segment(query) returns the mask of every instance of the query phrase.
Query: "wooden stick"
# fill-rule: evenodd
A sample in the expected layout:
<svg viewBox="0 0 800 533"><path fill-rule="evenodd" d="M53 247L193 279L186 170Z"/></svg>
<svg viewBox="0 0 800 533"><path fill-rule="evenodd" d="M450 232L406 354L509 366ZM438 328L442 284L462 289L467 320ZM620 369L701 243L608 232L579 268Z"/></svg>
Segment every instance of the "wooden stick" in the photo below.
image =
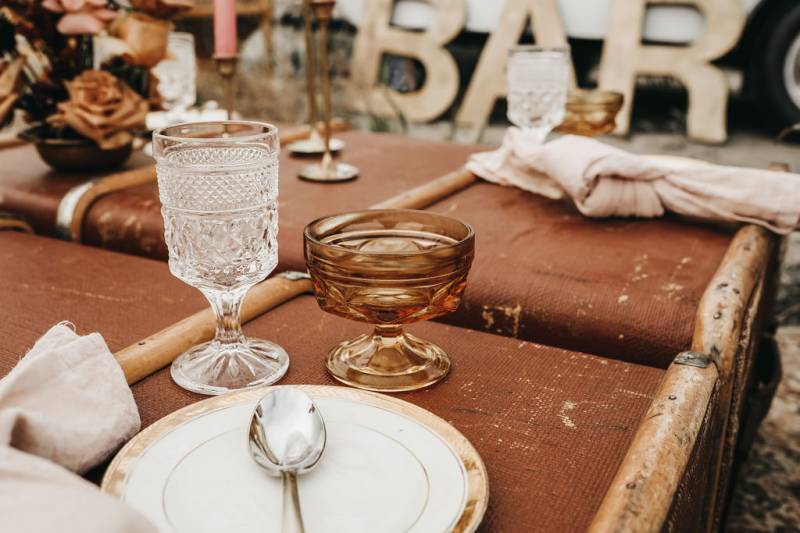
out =
<svg viewBox="0 0 800 533"><path fill-rule="evenodd" d="M27 222L10 213L4 211L0 211L0 230L14 230L29 233L34 233L33 229Z"/></svg>
<svg viewBox="0 0 800 533"><path fill-rule="evenodd" d="M209 307L138 342L119 351L115 355L123 370L129 384L133 384L167 366L179 355L191 347L210 340L214 337L216 324L213 313ZM255 286L249 291L243 304L240 317L243 324L274 307L279 305L298 295L311 290L311 283L307 278L292 280L282 276L276 276Z"/></svg>
<svg viewBox="0 0 800 533"><path fill-rule="evenodd" d="M715 364L700 368L674 363L668 368L652 403L638 429L622 463L589 528L590 532L651 532L661 531L686 469L716 386L727 381L740 341L740 332L753 292L763 275L771 242L766 231L755 226L745 226L737 232L702 298L698 309L692 346L692 350L709 355ZM717 415L728 418L724 400L720 398L721 412Z"/></svg>
<svg viewBox="0 0 800 533"><path fill-rule="evenodd" d="M475 182L477 178L472 172L463 167L419 186L406 191L386 200L373 205L372 209L417 209L429 206L447 196L463 189Z"/></svg>
<svg viewBox="0 0 800 533"><path fill-rule="evenodd" d="M9 138L0 139L0 149L15 147L26 143L27 142L16 137L11 137Z"/></svg>

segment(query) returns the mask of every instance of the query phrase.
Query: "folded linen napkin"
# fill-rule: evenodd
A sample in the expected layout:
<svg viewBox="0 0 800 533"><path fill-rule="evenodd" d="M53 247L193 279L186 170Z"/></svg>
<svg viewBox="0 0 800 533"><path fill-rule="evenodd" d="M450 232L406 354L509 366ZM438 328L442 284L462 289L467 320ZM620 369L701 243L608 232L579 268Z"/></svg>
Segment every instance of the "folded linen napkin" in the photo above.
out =
<svg viewBox="0 0 800 533"><path fill-rule="evenodd" d="M3 531L144 532L156 531L146 519L114 498L101 492L93 485L70 472L83 472L104 460L118 447L138 431L140 420L137 408L122 371L99 334L79 336L63 323L50 329L8 375L0 380L0 524Z"/></svg>
<svg viewBox="0 0 800 533"><path fill-rule="evenodd" d="M646 218L660 216L669 211L688 216L714 220L757 224L780 234L787 234L795 229L800 221L800 176L790 173L721 166L684 160L679 162L631 154L590 138L568 135L542 145L533 144L518 128L509 128L499 149L473 155L466 166L470 171L487 181L514 186L556 200L569 195L582 214L590 217L633 216Z"/></svg>

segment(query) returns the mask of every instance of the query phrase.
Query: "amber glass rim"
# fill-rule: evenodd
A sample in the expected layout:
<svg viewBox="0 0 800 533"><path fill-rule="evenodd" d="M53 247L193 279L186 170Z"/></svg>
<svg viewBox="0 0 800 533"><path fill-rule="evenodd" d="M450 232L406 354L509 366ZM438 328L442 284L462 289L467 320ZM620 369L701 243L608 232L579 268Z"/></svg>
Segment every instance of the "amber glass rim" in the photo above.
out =
<svg viewBox="0 0 800 533"><path fill-rule="evenodd" d="M411 213L429 217L454 221L466 228L467 234L455 243L442 245L426 250L411 252L357 251L358 255L369 256L384 256L407 257L423 255L444 250L460 248L474 240L474 231L471 225L458 218L423 210L405 209L368 209L323 216L311 221L305 226L303 234L306 241L323 248L349 253L354 253L353 249L336 244L324 243L311 234L311 227L326 220L346 216L358 217L373 213Z"/></svg>
<svg viewBox="0 0 800 533"><path fill-rule="evenodd" d="M620 92L600 90L573 89L568 92L567 105L578 107L585 107L601 105L612 105L621 104L624 97Z"/></svg>

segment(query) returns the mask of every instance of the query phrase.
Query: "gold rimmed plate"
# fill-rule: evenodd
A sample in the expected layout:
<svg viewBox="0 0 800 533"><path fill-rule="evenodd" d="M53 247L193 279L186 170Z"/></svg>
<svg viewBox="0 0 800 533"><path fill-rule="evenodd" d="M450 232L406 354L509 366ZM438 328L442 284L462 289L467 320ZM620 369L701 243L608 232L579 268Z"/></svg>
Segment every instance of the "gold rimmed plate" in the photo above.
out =
<svg viewBox="0 0 800 533"><path fill-rule="evenodd" d="M311 395L325 419L328 441L318 468L300 478L300 494L307 531L369 531L475 531L488 505L488 476L481 458L468 440L444 420L410 403L379 394L341 387L299 386ZM205 400L170 414L136 436L119 452L107 470L101 487L145 514L161 531L190 532L218 531L257 532L280 531L282 495L280 479L268 476L250 457L247 448L247 429L254 405L270 388L261 388L237 392Z"/></svg>

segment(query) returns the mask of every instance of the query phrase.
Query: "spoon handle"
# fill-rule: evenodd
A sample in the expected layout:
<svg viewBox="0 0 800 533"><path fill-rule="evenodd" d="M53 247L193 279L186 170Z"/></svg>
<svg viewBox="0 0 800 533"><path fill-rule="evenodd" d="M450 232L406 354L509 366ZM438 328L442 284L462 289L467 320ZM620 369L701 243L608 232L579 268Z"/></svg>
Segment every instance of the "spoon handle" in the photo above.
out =
<svg viewBox="0 0 800 533"><path fill-rule="evenodd" d="M282 533L305 533L300 506L297 479L295 472L282 472L283 488L283 505L282 528Z"/></svg>

